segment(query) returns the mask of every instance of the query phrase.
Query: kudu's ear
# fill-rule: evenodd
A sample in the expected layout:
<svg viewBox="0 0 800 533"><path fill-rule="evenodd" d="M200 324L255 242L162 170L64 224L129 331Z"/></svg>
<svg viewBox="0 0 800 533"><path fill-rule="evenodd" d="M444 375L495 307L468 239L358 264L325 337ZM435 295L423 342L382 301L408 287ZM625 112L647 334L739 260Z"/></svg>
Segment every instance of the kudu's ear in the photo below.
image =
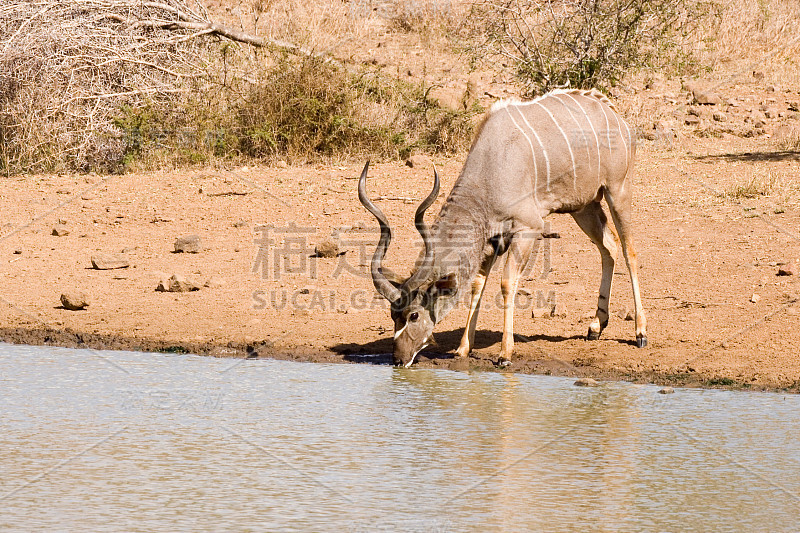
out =
<svg viewBox="0 0 800 533"><path fill-rule="evenodd" d="M442 277L434 283L435 288L439 294L446 295L454 293L457 289L457 278L455 273L452 273Z"/></svg>

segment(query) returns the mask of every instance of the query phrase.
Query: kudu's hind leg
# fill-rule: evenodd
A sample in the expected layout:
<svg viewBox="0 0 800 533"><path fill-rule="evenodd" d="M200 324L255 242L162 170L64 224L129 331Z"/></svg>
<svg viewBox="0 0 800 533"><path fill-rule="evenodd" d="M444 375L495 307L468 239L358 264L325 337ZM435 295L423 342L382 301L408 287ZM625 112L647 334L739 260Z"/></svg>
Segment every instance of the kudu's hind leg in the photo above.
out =
<svg viewBox="0 0 800 533"><path fill-rule="evenodd" d="M595 340L599 338L602 331L608 324L609 314L609 300L617 251L617 245L615 237L607 222L607 218L599 202L592 202L581 210L572 214L575 221L597 247L601 255L602 269L602 274L596 314L590 325L587 335L587 340Z"/></svg>
<svg viewBox="0 0 800 533"><path fill-rule="evenodd" d="M466 327L459 347L456 352L457 357L464 357L468 356L474 344L474 336L480 304L488 275L497 257L493 255L481 265L478 273L474 279L472 285L472 292L469 312Z"/></svg>
<svg viewBox="0 0 800 533"><path fill-rule="evenodd" d="M646 319L643 309L638 280L638 265L636 253L632 242L630 217L631 209L629 195L623 195L618 199L611 196L607 190L605 196L612 217L617 230L631 281L634 300L636 341L638 347L642 348L647 346Z"/></svg>
<svg viewBox="0 0 800 533"><path fill-rule="evenodd" d="M511 361L514 344L513 323L514 319L515 299L520 276L528 262L536 241L540 237L540 233L529 230L517 232L512 239L507 252L507 257L501 282L501 291L503 298L504 324L501 344L500 363Z"/></svg>

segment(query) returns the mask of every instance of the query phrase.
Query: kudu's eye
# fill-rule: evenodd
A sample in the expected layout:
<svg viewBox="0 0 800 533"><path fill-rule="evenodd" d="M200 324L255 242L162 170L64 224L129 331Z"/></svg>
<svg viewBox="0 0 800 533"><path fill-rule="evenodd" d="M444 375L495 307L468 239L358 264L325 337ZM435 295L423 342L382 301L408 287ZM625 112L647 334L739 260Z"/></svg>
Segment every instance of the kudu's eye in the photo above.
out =
<svg viewBox="0 0 800 533"><path fill-rule="evenodd" d="M419 318L419 316L418 312L414 312L409 315L408 320L412 322L416 322Z"/></svg>

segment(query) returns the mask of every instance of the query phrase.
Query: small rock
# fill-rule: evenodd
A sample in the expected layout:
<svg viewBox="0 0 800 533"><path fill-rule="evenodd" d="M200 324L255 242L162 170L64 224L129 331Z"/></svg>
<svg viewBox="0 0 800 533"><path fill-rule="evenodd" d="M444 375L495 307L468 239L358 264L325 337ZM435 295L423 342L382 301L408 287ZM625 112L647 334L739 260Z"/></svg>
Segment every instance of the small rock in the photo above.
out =
<svg viewBox="0 0 800 533"><path fill-rule="evenodd" d="M763 80L765 76L764 72L762 71L753 71L753 73L752 74L754 79L759 80Z"/></svg>
<svg viewBox="0 0 800 533"><path fill-rule="evenodd" d="M778 112L776 109L770 108L764 111L766 118L773 119L778 117Z"/></svg>
<svg viewBox="0 0 800 533"><path fill-rule="evenodd" d="M246 227L249 225L249 222L245 220L240 220L238 221L233 223L233 227L237 228L241 228Z"/></svg>
<svg viewBox="0 0 800 533"><path fill-rule="evenodd" d="M727 115L724 112L720 111L715 111L712 115L712 117L715 121L720 122L726 122L728 119Z"/></svg>
<svg viewBox="0 0 800 533"><path fill-rule="evenodd" d="M634 320L634 314L629 308L625 307L626 308L620 309L617 311L616 316L623 320L627 321L631 321Z"/></svg>
<svg viewBox="0 0 800 533"><path fill-rule="evenodd" d="M668 386L663 388L658 391L659 394L672 394L675 392L673 387L670 387Z"/></svg>
<svg viewBox="0 0 800 533"><path fill-rule="evenodd" d="M700 117L693 115L688 115L684 120L684 124L688 126L694 126L699 125L701 121Z"/></svg>
<svg viewBox="0 0 800 533"><path fill-rule="evenodd" d="M750 301L750 302L755 303L759 302L761 298L761 296L756 293L755 293L751 296Z"/></svg>
<svg viewBox="0 0 800 533"><path fill-rule="evenodd" d="M63 236L69 235L70 231L65 227L63 225L59 225L52 229L51 235L60 237Z"/></svg>
<svg viewBox="0 0 800 533"><path fill-rule="evenodd" d="M784 124L775 129L773 135L773 139L779 142L789 142L800 139L800 127L794 125Z"/></svg>
<svg viewBox="0 0 800 533"><path fill-rule="evenodd" d="M431 159L428 156L420 154L414 154L407 159L405 163L408 167L415 168L425 167L431 165L432 163Z"/></svg>
<svg viewBox="0 0 800 533"><path fill-rule="evenodd" d="M702 105L713 105L722 103L720 96L716 93L710 90L704 90L695 88L692 92L693 96L695 102Z"/></svg>
<svg viewBox="0 0 800 533"><path fill-rule="evenodd" d="M68 292L70 293L65 293L60 296L60 300L62 305L65 309L75 311L83 309L89 306L87 295L83 292Z"/></svg>
<svg viewBox="0 0 800 533"><path fill-rule="evenodd" d="M316 244L315 249L315 254L317 257L332 258L339 255L339 238L332 236Z"/></svg>
<svg viewBox="0 0 800 533"><path fill-rule="evenodd" d="M574 382L575 387L576 386L591 387L595 387L599 386L599 382L592 378L580 378Z"/></svg>
<svg viewBox="0 0 800 533"><path fill-rule="evenodd" d="M287 162L283 160L278 160L275 167L283 169L288 168L288 164Z"/></svg>
<svg viewBox="0 0 800 533"><path fill-rule="evenodd" d="M200 287L197 283L182 276L175 274L169 278L160 280L156 290L157 292L185 292L196 291L200 289Z"/></svg>
<svg viewBox="0 0 800 533"><path fill-rule="evenodd" d="M566 306L562 302L558 302L553 307L551 313L552 317L566 318L568 314Z"/></svg>
<svg viewBox="0 0 800 533"><path fill-rule="evenodd" d="M222 278L213 276L204 283L204 287L209 288L219 288L225 285L226 281Z"/></svg>
<svg viewBox="0 0 800 533"><path fill-rule="evenodd" d="M130 263L124 255L120 254L105 254L101 253L91 257L91 262L94 269L101 270L107 270L125 268L129 267Z"/></svg>
<svg viewBox="0 0 800 533"><path fill-rule="evenodd" d="M797 275L798 269L796 262L789 262L779 267L777 274L779 276L790 276Z"/></svg>
<svg viewBox="0 0 800 533"><path fill-rule="evenodd" d="M22 250L20 249L15 249L13 253L16 255L20 255L22 254Z"/></svg>
<svg viewBox="0 0 800 533"><path fill-rule="evenodd" d="M190 235L181 237L175 240L174 249L174 253L197 253L201 251L201 241L199 235Z"/></svg>

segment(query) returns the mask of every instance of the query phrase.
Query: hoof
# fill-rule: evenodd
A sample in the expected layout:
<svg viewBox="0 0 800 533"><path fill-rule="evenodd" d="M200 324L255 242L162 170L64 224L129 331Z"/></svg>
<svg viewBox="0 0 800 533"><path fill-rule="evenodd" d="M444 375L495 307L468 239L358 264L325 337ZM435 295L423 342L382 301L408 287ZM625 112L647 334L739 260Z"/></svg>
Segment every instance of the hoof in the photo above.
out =
<svg viewBox="0 0 800 533"><path fill-rule="evenodd" d="M647 343L647 338L644 336L637 336L636 340L636 344L638 348L643 348L647 346L648 342Z"/></svg>
<svg viewBox="0 0 800 533"><path fill-rule="evenodd" d="M591 341L595 340L599 340L601 332L596 332L591 329L590 328L585 339Z"/></svg>
<svg viewBox="0 0 800 533"><path fill-rule="evenodd" d="M501 356L498 360L497 365L498 367L505 368L511 365L512 364L511 360L510 360L505 357Z"/></svg>

